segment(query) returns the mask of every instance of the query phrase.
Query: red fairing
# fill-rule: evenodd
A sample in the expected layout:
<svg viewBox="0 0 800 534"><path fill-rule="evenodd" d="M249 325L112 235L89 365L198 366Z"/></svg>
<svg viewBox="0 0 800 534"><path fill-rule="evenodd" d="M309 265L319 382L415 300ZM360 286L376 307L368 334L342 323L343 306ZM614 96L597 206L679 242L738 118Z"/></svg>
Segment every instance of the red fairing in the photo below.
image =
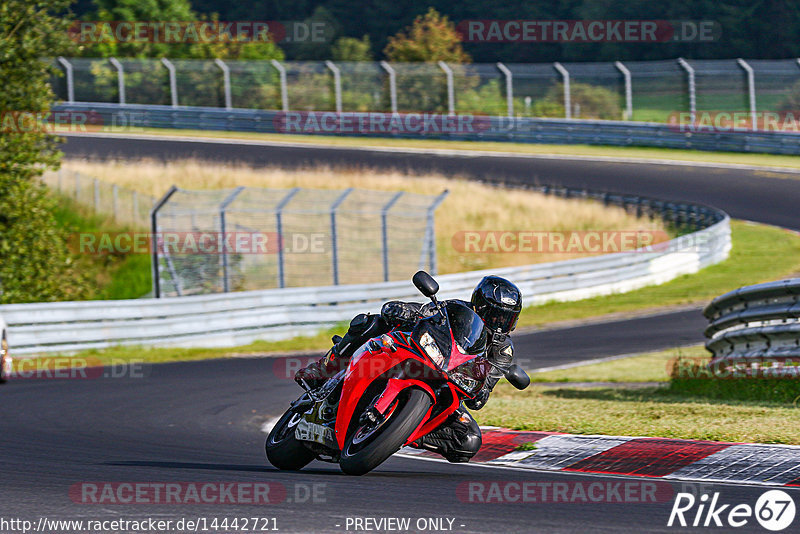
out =
<svg viewBox="0 0 800 534"><path fill-rule="evenodd" d="M387 347L383 346L375 352L371 352L366 348L370 345L367 343L354 354L349 363L348 368L345 374L340 403L338 409L335 426L336 439L340 449L344 447L348 429L357 405L372 382L391 369L404 361L412 359L428 367L433 368L431 363L397 343L397 349L394 353ZM428 392L433 396L433 392L430 387L425 384Z"/></svg>
<svg viewBox="0 0 800 534"><path fill-rule="evenodd" d="M448 371L451 371L457 367L475 358L475 355L468 355L461 352L458 347L458 346L454 339L452 342L451 353L448 365ZM452 336L452 330L451 332L451 338Z"/></svg>
<svg viewBox="0 0 800 534"><path fill-rule="evenodd" d="M430 415L430 411L424 420L422 425L412 434L406 442L406 445L415 441L431 432L440 426L460 405L460 398L455 387L451 384L447 384L452 395L453 400L448 408L432 419L428 420Z"/></svg>

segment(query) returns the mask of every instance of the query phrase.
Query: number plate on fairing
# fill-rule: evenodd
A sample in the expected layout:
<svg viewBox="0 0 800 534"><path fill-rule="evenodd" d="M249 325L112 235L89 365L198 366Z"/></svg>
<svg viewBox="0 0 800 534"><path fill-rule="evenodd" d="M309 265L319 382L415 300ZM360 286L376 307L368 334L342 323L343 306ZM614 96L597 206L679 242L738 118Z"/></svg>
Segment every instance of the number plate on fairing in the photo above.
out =
<svg viewBox="0 0 800 534"><path fill-rule="evenodd" d="M301 441L309 441L319 443L333 449L339 449L335 438L333 429L329 427L314 423L301 419L295 430L295 438Z"/></svg>

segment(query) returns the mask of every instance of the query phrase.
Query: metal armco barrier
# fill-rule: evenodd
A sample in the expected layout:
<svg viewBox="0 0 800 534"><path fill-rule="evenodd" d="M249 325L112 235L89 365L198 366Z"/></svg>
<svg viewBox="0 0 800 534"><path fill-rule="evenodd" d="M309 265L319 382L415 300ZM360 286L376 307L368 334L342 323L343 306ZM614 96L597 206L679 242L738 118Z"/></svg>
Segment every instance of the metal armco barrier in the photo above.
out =
<svg viewBox="0 0 800 534"><path fill-rule="evenodd" d="M735 370L746 376L773 376L777 377L800 376L800 284L800 279L789 279L739 288L716 298L704 309L704 314L710 323L704 332L707 339L706 348L714 354L710 365L719 370Z"/></svg>
<svg viewBox="0 0 800 534"><path fill-rule="evenodd" d="M174 107L162 105L142 105L80 102L53 106L53 111L86 114L90 124L96 124L102 130L133 133L142 128L161 128L274 133L311 133L323 135L339 135L535 143L552 144L577 144L627 146L639 146L720 151L784 154L800 154L800 133L769 131L682 131L679 126L656 123L598 120L564 119L545 119L525 117L474 116L468 125L456 126L452 132L432 131L423 134L406 131L379 131L359 132L357 116L368 113L352 113L319 112L319 129L312 131L293 130L292 114L305 113L244 109L230 109L206 107ZM398 114L402 121L416 114Z"/></svg>
<svg viewBox="0 0 800 534"><path fill-rule="evenodd" d="M358 312L377 312L387 299L425 300L409 281L383 283L277 289L221 294L133 300L19 304L0 306L0 312L9 325L9 340L16 354L49 353L125 345L233 346L259 339L277 339L309 334L348 320ZM729 218L724 212L703 206L669 203L621 195L564 189L544 188L550 194L579 198L596 198L646 215L661 216L679 226L702 228L645 251L613 254L548 263L438 276L442 298L465 298L481 278L489 273L504 276L519 284L527 305L555 301L568 301L628 291L650 285L662 283L727 259L731 247Z"/></svg>

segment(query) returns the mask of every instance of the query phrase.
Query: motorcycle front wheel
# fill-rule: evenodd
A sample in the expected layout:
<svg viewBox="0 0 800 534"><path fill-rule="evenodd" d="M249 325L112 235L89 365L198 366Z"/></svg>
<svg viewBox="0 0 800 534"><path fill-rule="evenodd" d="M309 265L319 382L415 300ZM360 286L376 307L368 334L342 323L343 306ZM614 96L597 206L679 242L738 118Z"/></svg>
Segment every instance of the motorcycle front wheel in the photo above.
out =
<svg viewBox="0 0 800 534"><path fill-rule="evenodd" d="M266 439L265 448L267 458L272 465L282 470L300 470L315 458L315 454L295 437L295 428L300 419L301 415L288 410L277 422Z"/></svg>
<svg viewBox="0 0 800 534"><path fill-rule="evenodd" d="M371 423L361 424L347 437L340 458L340 467L343 472L350 475L364 475L382 463L398 450L421 423L431 406L431 400L428 394L417 388L408 388L391 406L383 420L376 424Z"/></svg>

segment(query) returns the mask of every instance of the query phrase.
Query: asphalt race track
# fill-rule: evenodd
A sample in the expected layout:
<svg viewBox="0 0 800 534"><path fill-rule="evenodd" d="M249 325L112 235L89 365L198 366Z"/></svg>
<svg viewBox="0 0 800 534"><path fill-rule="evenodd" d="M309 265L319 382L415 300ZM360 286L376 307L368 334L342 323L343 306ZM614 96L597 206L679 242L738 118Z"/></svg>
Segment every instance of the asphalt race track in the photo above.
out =
<svg viewBox="0 0 800 534"><path fill-rule="evenodd" d="M47 519L170 519L275 518L275 525L284 532L345 532L350 517L450 518L453 532L665 532L709 530L666 527L675 492L720 493L720 502L754 504L764 487L670 483L657 502L482 503L470 501L460 489L471 483L485 489L493 483L617 483L636 480L616 477L525 471L394 458L369 475L355 479L342 475L336 466L316 462L300 473L277 472L264 459L262 423L280 414L299 391L285 373L292 360L282 358L220 360L157 365L116 378L14 380L0 388L0 518ZM800 201L800 182L756 171L519 157L443 156L338 149L262 146L72 137L63 148L68 157L135 157L171 158L196 157L261 165L301 166L317 162L440 171L487 180L581 186L717 205L735 216L800 229L795 213ZM597 357L699 342L704 322L698 310L685 310L619 322L594 324L517 336L517 352L529 368L554 366ZM84 503L76 486L85 483L271 483L272 504L262 505L138 504ZM738 531L764 531L753 520ZM303 500L316 487L317 503Z"/></svg>
<svg viewBox="0 0 800 534"><path fill-rule="evenodd" d="M337 466L316 462L300 473L277 472L264 459L262 422L281 413L300 389L285 377L286 359L256 359L220 360L151 366L142 377L71 380L15 380L0 388L0 517L27 519L36 524L40 518L64 520L158 519L165 520L249 517L273 518L282 532L345 532L347 518L364 517L453 518L453 532L597 532L620 533L699 531L666 526L675 492L720 493L720 502L753 504L765 488L727 485L668 483L658 480L510 470L470 465L458 465L395 457L371 474L356 479L341 474ZM275 504L108 504L82 503L82 492L73 489L84 482L99 485L104 482L163 483L271 483L269 495L277 495ZM488 495L490 484L541 483L614 484L628 482L658 484L657 502L482 503L469 501L469 493L457 493L467 484L479 484L481 495ZM288 502L302 500L315 487L318 502ZM739 531L764 531L753 521Z"/></svg>

